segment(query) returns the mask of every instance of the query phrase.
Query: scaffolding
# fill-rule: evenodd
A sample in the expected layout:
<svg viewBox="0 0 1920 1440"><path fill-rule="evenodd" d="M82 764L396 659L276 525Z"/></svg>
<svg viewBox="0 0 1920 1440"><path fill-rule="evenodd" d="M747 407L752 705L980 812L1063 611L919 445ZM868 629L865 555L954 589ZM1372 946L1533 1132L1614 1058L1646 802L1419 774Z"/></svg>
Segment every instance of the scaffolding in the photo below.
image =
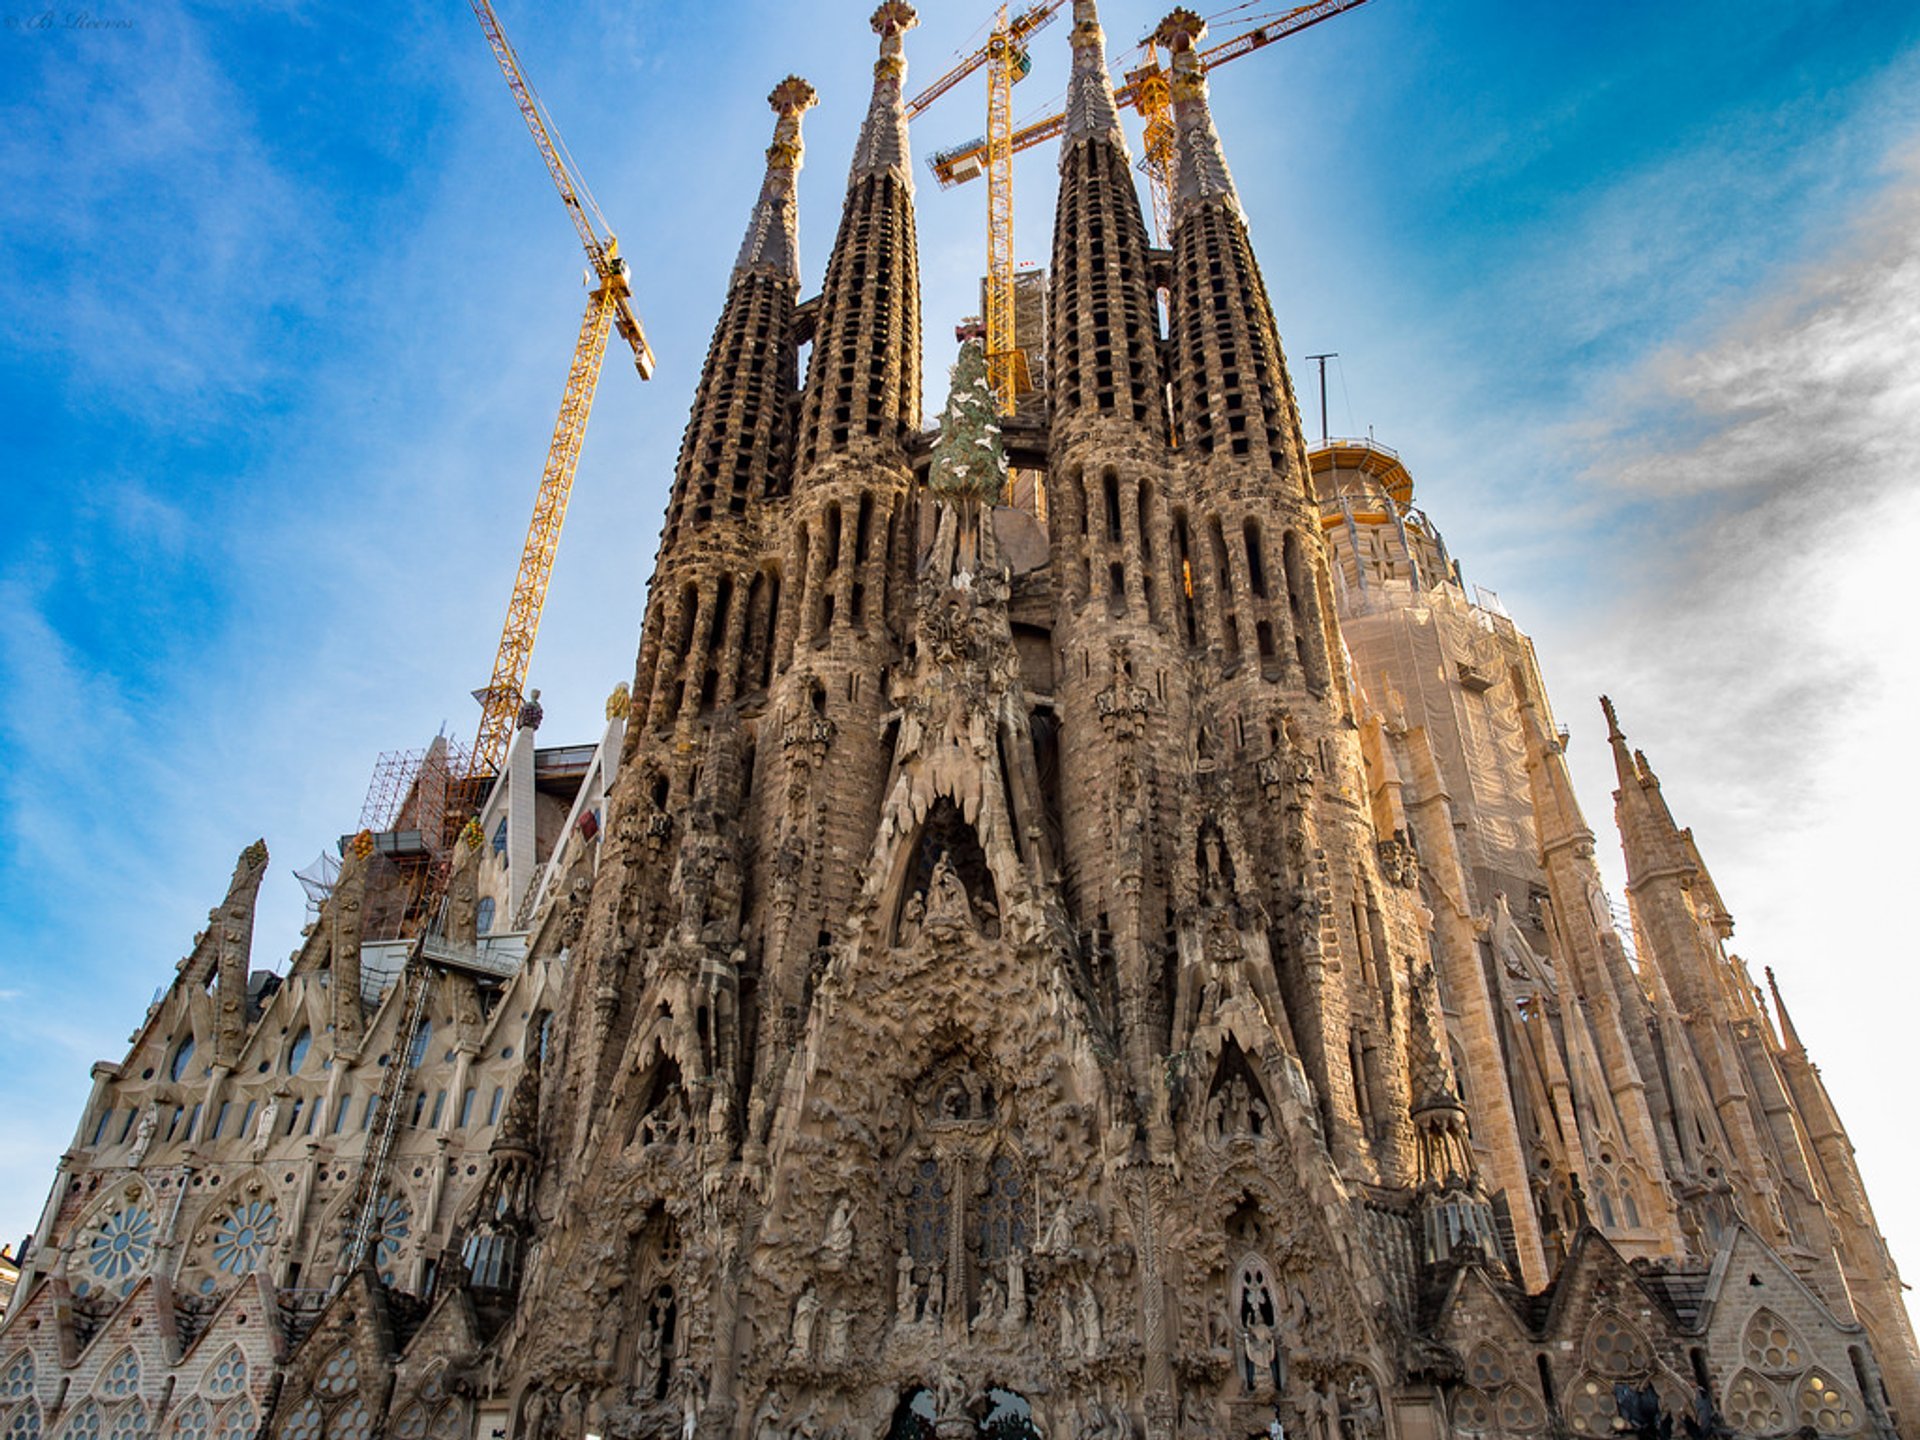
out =
<svg viewBox="0 0 1920 1440"><path fill-rule="evenodd" d="M376 762L361 813L361 827L373 836L363 917L363 935L370 940L412 936L422 927L441 892L458 832L476 806L469 777L471 756L464 746L441 735L423 749L382 753Z"/></svg>

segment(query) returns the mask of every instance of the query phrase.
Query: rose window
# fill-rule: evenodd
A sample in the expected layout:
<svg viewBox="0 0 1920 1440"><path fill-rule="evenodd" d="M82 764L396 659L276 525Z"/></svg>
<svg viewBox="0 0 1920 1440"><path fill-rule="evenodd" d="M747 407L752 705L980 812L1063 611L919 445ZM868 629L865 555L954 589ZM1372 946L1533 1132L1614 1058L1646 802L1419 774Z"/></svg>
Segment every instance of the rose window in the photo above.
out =
<svg viewBox="0 0 1920 1440"><path fill-rule="evenodd" d="M375 1203L366 1255L372 1259L384 1280L391 1282L392 1277L387 1268L396 1261L411 1229L411 1215L404 1201L393 1194L382 1194ZM343 1255L351 1255L358 1226L358 1215L348 1217L345 1225Z"/></svg>
<svg viewBox="0 0 1920 1440"><path fill-rule="evenodd" d="M145 1269L152 1256L156 1226L152 1213L142 1206L135 1205L116 1212L100 1225L88 1246L86 1263L94 1276L108 1282L124 1280Z"/></svg>
<svg viewBox="0 0 1920 1440"><path fill-rule="evenodd" d="M271 1201L249 1201L242 1203L222 1218L216 1230L213 1243L213 1256L217 1268L238 1276L255 1270L275 1237L278 1219Z"/></svg>

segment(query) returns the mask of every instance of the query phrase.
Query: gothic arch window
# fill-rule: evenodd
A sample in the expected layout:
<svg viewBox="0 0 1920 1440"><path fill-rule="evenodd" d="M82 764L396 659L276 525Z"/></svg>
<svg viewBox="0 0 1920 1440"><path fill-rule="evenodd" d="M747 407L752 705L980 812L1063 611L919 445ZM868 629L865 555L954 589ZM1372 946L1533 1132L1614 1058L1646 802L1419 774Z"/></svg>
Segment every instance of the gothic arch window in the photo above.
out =
<svg viewBox="0 0 1920 1440"><path fill-rule="evenodd" d="M17 1353L0 1374L0 1401L14 1401L28 1398L33 1395L36 1376L35 1362L31 1352L23 1349Z"/></svg>
<svg viewBox="0 0 1920 1440"><path fill-rule="evenodd" d="M976 1210L977 1254L982 1264L996 1264L1005 1261L1009 1255L1027 1248L1028 1220L1027 1198L1018 1165L1010 1155L996 1154L989 1163Z"/></svg>
<svg viewBox="0 0 1920 1440"><path fill-rule="evenodd" d="M310 1027L303 1026L295 1036L287 1050L286 1070L289 1075L298 1075L311 1046L312 1038L312 1031Z"/></svg>
<svg viewBox="0 0 1920 1440"><path fill-rule="evenodd" d="M228 1405L220 1414L213 1440L251 1440L259 1426L251 1401L242 1398Z"/></svg>
<svg viewBox="0 0 1920 1440"><path fill-rule="evenodd" d="M310 1394L291 1413L282 1434L282 1440L322 1440L324 1424L324 1418L318 1401Z"/></svg>
<svg viewBox="0 0 1920 1440"><path fill-rule="evenodd" d="M186 1076L196 1048L196 1041L190 1032L179 1043L173 1054L168 1072L170 1081L180 1083Z"/></svg>
<svg viewBox="0 0 1920 1440"><path fill-rule="evenodd" d="M1509 1432L1527 1434L1538 1432L1546 1427L1546 1413L1540 1401L1530 1389L1519 1385L1511 1385L1502 1390L1497 1398L1500 1429Z"/></svg>
<svg viewBox="0 0 1920 1440"><path fill-rule="evenodd" d="M196 1395L176 1412L170 1433L170 1440L210 1440L213 1426L213 1415L205 1400Z"/></svg>
<svg viewBox="0 0 1920 1440"><path fill-rule="evenodd" d="M1799 1383L1796 1394L1798 1417L1802 1426L1811 1426L1826 1436L1850 1433L1859 1427L1860 1408L1846 1389L1820 1368L1809 1371Z"/></svg>
<svg viewBox="0 0 1920 1440"><path fill-rule="evenodd" d="M1748 1364L1761 1371L1778 1375L1798 1371L1806 1364L1807 1349L1791 1326L1771 1309L1763 1307L1755 1312L1744 1332L1744 1355Z"/></svg>
<svg viewBox="0 0 1920 1440"><path fill-rule="evenodd" d="M113 1359L102 1373L96 1387L98 1393L112 1402L133 1397L139 1393L141 1373L138 1357L130 1347L123 1350Z"/></svg>
<svg viewBox="0 0 1920 1440"><path fill-rule="evenodd" d="M237 1346L229 1346L203 1380L204 1391L220 1402L245 1392L248 1376L248 1367L244 1356Z"/></svg>
<svg viewBox="0 0 1920 1440"><path fill-rule="evenodd" d="M1728 1423L1738 1434L1760 1436L1778 1435L1788 1430L1787 1411L1778 1390L1752 1369L1742 1369L1725 1390L1721 1408Z"/></svg>
<svg viewBox="0 0 1920 1440"><path fill-rule="evenodd" d="M1483 1342L1469 1353L1466 1369L1467 1386L1455 1400L1455 1427L1474 1434L1531 1433L1545 1428L1545 1409L1534 1391L1516 1380L1513 1363L1499 1348Z"/></svg>
<svg viewBox="0 0 1920 1440"><path fill-rule="evenodd" d="M100 1406L90 1399L77 1408L68 1420L61 1434L62 1440L102 1440L104 1428L104 1417Z"/></svg>
<svg viewBox="0 0 1920 1440"><path fill-rule="evenodd" d="M341 1345L328 1356L313 1379L311 1392L295 1407L282 1434L282 1440L371 1440L374 1418L361 1392L357 1361L350 1346Z"/></svg>
<svg viewBox="0 0 1920 1440"><path fill-rule="evenodd" d="M0 1433L4 1440L40 1440L42 1432L42 1418L37 1402L30 1400L10 1415Z"/></svg>
<svg viewBox="0 0 1920 1440"><path fill-rule="evenodd" d="M1483 1390L1473 1386L1466 1386L1457 1391L1453 1398L1452 1409L1452 1428L1458 1434L1472 1436L1493 1434L1497 1427L1497 1410L1493 1398Z"/></svg>
<svg viewBox="0 0 1920 1440"><path fill-rule="evenodd" d="M313 1390L318 1395L331 1400L355 1393L359 1387L357 1359L349 1346L342 1345L328 1357L313 1383Z"/></svg>
<svg viewBox="0 0 1920 1440"><path fill-rule="evenodd" d="M1589 1327L1586 1338L1587 1362L1602 1375L1617 1379L1646 1377L1655 1364L1651 1345L1642 1332L1615 1313L1604 1312L1595 1318Z"/></svg>
<svg viewBox="0 0 1920 1440"><path fill-rule="evenodd" d="M119 1407L112 1415L107 1428L107 1440L149 1440L151 1430L146 1409L143 1403L137 1399Z"/></svg>
<svg viewBox="0 0 1920 1440"><path fill-rule="evenodd" d="M459 1399L447 1397L443 1371L435 1371L413 1400L400 1411L391 1432L395 1440L465 1440L469 1430L466 1408Z"/></svg>
<svg viewBox="0 0 1920 1440"><path fill-rule="evenodd" d="M1613 1392L1613 1381L1587 1370L1579 1376L1568 1391L1563 1406L1568 1427L1577 1435L1607 1435L1613 1433L1613 1422L1618 1412Z"/></svg>
<svg viewBox="0 0 1920 1440"><path fill-rule="evenodd" d="M939 1162L928 1155L914 1165L908 1182L905 1211L908 1251L916 1267L934 1267L943 1264L946 1257L950 1222L950 1203L946 1181Z"/></svg>

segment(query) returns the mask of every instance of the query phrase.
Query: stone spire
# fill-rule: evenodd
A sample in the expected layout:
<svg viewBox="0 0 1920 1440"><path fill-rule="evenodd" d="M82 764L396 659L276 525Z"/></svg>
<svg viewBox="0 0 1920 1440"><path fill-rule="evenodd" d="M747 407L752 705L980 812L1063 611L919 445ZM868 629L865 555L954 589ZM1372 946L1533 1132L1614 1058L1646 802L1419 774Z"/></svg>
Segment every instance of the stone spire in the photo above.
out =
<svg viewBox="0 0 1920 1440"><path fill-rule="evenodd" d="M1145 224L1108 77L1101 30L1093 0L1075 0L1066 133L1061 144L1049 300L1048 386L1057 437L1078 413L1105 414L1150 427L1157 437L1165 437L1164 378L1160 362L1155 296ZM1062 471L1071 467L1074 458L1063 454L1055 458Z"/></svg>
<svg viewBox="0 0 1920 1440"><path fill-rule="evenodd" d="M538 1127L542 1045L529 1038L527 1057L489 1151L488 1170L465 1216L466 1235L460 1253L470 1286L481 1292L509 1293L517 1288L522 1260L535 1229L534 1189L539 1169Z"/></svg>
<svg viewBox="0 0 1920 1440"><path fill-rule="evenodd" d="M802 160L801 118L818 98L808 82L790 75L768 96L778 119L767 157L766 175L731 276L726 304L710 343L677 464L662 553L672 553L684 531L723 517L744 515L753 501L783 490L790 481L790 422L784 400L797 386L797 349L792 336L792 317L799 286L798 219L795 179Z"/></svg>
<svg viewBox="0 0 1920 1440"><path fill-rule="evenodd" d="M903 0L884 0L871 18L872 29L881 37L880 55L874 66L874 84L869 110L855 146L848 185L874 175L887 174L898 180L911 194L912 184L908 124L903 94L905 75L904 34L918 25L917 13Z"/></svg>
<svg viewBox="0 0 1920 1440"><path fill-rule="evenodd" d="M1789 1054L1804 1058L1806 1054L1804 1045L1797 1033L1778 986L1772 966L1767 966L1764 971L1771 998L1782 1047Z"/></svg>
<svg viewBox="0 0 1920 1440"><path fill-rule="evenodd" d="M206 942L213 950L212 970L217 978L219 1025L215 1051L218 1064L230 1066L237 1060L247 1032L247 995L254 913L258 893L268 861L267 846L258 839L240 854L223 904L212 913ZM196 980L205 980L200 964L195 965Z"/></svg>
<svg viewBox="0 0 1920 1440"><path fill-rule="evenodd" d="M1065 130L1060 152L1060 167L1065 172L1070 147L1081 138L1096 137L1114 145L1124 156L1126 147L1104 52L1104 35L1098 17L1095 0L1074 0L1074 22L1070 38L1072 59L1065 112Z"/></svg>
<svg viewBox="0 0 1920 1440"><path fill-rule="evenodd" d="M1494 1212L1483 1188L1473 1154L1468 1115L1444 1048L1436 972L1431 965L1415 975L1409 1015L1408 1072L1416 1150L1415 1181L1421 1196L1422 1258L1428 1265L1447 1262L1461 1244L1478 1248L1488 1265L1503 1274L1506 1268Z"/></svg>
<svg viewBox="0 0 1920 1440"><path fill-rule="evenodd" d="M800 450L794 485L804 487L808 473L827 457L873 447L895 452L920 425L919 288L909 151L902 89L905 77L904 34L917 23L914 10L902 0L885 0L871 18L880 43L871 105L855 149L842 215L819 301L814 347L800 423Z"/></svg>
<svg viewBox="0 0 1920 1440"><path fill-rule="evenodd" d="M766 153L768 170L734 269L734 281L755 270L799 282L798 215L795 183L804 155L800 123L805 112L817 103L817 93L807 81L790 74L767 98L779 118L772 141Z"/></svg>
<svg viewBox="0 0 1920 1440"><path fill-rule="evenodd" d="M1216 203L1238 215L1241 207L1210 112L1204 73L1195 45L1206 34L1206 22L1194 11L1183 6L1168 14L1153 38L1172 52L1171 92L1175 138L1171 188L1174 225L1198 204Z"/></svg>
<svg viewBox="0 0 1920 1440"><path fill-rule="evenodd" d="M1224 457L1240 457L1237 480L1218 470L1224 484L1239 485L1251 477L1268 495L1311 504L1312 489L1296 405L1278 329L1207 104L1205 83L1196 46L1206 27L1194 12L1183 7L1170 14L1154 35L1172 51L1171 89L1174 133L1172 230L1167 240L1174 257L1169 322L1176 444L1201 464ZM1334 668L1331 653L1312 656L1317 678ZM1306 533L1318 534L1317 520L1311 520ZM1312 650L1332 650L1315 640Z"/></svg>

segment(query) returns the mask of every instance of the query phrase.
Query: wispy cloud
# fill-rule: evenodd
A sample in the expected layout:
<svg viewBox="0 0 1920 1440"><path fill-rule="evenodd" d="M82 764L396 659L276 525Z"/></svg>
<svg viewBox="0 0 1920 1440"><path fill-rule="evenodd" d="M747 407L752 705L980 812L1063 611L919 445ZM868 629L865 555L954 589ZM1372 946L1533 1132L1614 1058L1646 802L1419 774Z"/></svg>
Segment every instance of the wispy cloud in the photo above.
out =
<svg viewBox="0 0 1920 1440"><path fill-rule="evenodd" d="M1920 703L1920 651L1909 596L1920 527L1911 488L1920 468L1920 149L1909 149L1890 167L1888 184L1827 251L1790 269L1703 343L1665 346L1620 382L1591 433L1583 484L1595 497L1595 543L1612 562L1585 615L1552 617L1540 630L1544 660L1578 736L1597 734L1589 696L1610 688L1634 742L1649 752L1680 822L1691 825L1742 930L1736 947L1775 967L1847 1119L1896 1256L1920 1267L1920 1221L1885 1200L1920 1184L1920 1166L1905 1141L1910 1122L1885 1070L1919 994L1911 937L1883 921L1882 898L1909 889L1907 828L1920 792L1904 759ZM1603 795L1613 782L1604 747L1589 742L1573 752L1585 793Z"/></svg>

